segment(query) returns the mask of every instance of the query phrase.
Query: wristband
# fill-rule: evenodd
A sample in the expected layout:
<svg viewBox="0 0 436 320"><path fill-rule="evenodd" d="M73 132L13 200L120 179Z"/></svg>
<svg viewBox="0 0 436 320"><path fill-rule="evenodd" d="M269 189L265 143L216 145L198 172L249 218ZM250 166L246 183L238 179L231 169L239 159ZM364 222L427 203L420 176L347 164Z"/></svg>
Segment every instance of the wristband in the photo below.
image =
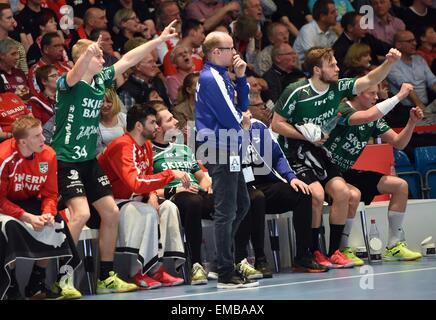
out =
<svg viewBox="0 0 436 320"><path fill-rule="evenodd" d="M398 97L396 96L389 98L375 105L376 108L384 115L385 115L393 109L399 102L400 101Z"/></svg>
<svg viewBox="0 0 436 320"><path fill-rule="evenodd" d="M165 199L169 199L174 195L176 194L176 187L172 187L170 188L165 188L164 191L164 197Z"/></svg>

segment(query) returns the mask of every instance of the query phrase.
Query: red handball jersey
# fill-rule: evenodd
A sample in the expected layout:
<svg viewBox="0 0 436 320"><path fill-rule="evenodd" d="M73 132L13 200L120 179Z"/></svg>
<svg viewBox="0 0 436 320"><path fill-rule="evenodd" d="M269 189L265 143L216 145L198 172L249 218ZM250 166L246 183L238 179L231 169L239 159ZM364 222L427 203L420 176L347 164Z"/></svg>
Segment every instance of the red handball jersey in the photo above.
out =
<svg viewBox="0 0 436 320"><path fill-rule="evenodd" d="M57 183L57 164L56 155L53 149L49 146L45 145L42 151L33 155L32 159L23 157L18 148L15 139L8 139L0 144L0 213L8 215L18 219L24 214L24 210L12 202L39 197L42 201L41 210L41 214L51 213L54 217L57 213L58 186Z"/></svg>
<svg viewBox="0 0 436 320"><path fill-rule="evenodd" d="M11 132L11 126L14 120L19 117L28 114L30 112L24 102L15 94L11 92L0 93L0 127L1 131L6 132Z"/></svg>
<svg viewBox="0 0 436 320"><path fill-rule="evenodd" d="M174 175L171 170L164 171L158 174L153 174L153 158L152 145L150 141L146 142L145 146L139 146L129 134L125 134L113 140L100 156L98 160L101 167L108 177L112 185L113 194L115 199L129 199L136 195L146 195L155 190L162 188L174 179Z"/></svg>

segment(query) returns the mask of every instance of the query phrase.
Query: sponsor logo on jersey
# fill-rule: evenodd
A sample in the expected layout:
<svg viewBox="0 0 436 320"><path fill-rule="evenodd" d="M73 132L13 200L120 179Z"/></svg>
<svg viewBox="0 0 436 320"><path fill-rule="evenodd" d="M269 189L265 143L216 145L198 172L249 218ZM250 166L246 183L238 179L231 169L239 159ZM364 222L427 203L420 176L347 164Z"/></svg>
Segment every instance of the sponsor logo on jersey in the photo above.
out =
<svg viewBox="0 0 436 320"><path fill-rule="evenodd" d="M335 99L334 98L334 92L332 91L330 91L328 95L328 99L331 100Z"/></svg>
<svg viewBox="0 0 436 320"><path fill-rule="evenodd" d="M67 177L71 180L77 180L79 179L79 175L78 171L73 169L74 170L70 170L70 176Z"/></svg>
<svg viewBox="0 0 436 320"><path fill-rule="evenodd" d="M44 174L48 172L48 162L39 162L39 171Z"/></svg>

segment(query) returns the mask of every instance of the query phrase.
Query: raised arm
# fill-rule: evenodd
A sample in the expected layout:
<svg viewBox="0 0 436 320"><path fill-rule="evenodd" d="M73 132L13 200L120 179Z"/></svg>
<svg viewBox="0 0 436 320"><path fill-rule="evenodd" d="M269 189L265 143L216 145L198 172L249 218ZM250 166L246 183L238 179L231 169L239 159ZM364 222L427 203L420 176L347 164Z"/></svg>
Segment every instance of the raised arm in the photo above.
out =
<svg viewBox="0 0 436 320"><path fill-rule="evenodd" d="M382 140L390 144L395 148L401 150L405 148L408 144L411 138L414 129L418 120L423 118L423 112L420 108L416 107L410 110L410 116L407 124L398 135L394 130L389 130L382 135L381 136Z"/></svg>
<svg viewBox="0 0 436 320"><path fill-rule="evenodd" d="M89 65L91 61L94 56L103 56L102 50L100 49L101 45L101 34L97 41L90 45L89 45L84 54L81 55L71 70L67 73L66 80L68 87L72 87L83 78L88 69Z"/></svg>
<svg viewBox="0 0 436 320"><path fill-rule="evenodd" d="M376 85L386 78L393 66L401 57L401 53L396 49L392 48L386 56L386 60L379 66L375 69L370 72L366 75L357 79L355 87L356 95L366 90L370 85Z"/></svg>
<svg viewBox="0 0 436 320"><path fill-rule="evenodd" d="M125 72L125 71L139 63L144 57L147 53L151 53L160 43L164 42L169 39L178 36L173 26L178 20L173 20L163 31L159 37L149 41L139 46L125 54L121 59L114 64L115 77Z"/></svg>
<svg viewBox="0 0 436 320"><path fill-rule="evenodd" d="M413 85L406 83L404 83L401 87L400 91L396 95L381 102L366 110L358 111L353 113L350 117L348 121L348 125L359 125L371 122L379 119L383 117L395 107L400 101L408 96L413 90Z"/></svg>

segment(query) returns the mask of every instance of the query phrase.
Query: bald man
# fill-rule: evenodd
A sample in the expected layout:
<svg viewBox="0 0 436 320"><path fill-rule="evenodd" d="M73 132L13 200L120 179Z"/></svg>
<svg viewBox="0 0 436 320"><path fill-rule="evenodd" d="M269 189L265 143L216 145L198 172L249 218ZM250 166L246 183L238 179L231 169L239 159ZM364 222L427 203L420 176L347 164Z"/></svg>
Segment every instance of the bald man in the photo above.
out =
<svg viewBox="0 0 436 320"><path fill-rule="evenodd" d="M197 156L206 166L213 181L215 234L217 253L218 288L227 289L258 286L259 282L246 279L243 275L245 267L250 267L240 263L235 270L233 246L234 237L240 223L248 212L250 201L241 167L241 135L243 126L250 126L249 118L241 115L247 110L249 103L249 86L245 77L246 64L235 51L232 37L223 32L212 32L206 38L203 44L203 50L206 62L198 80L196 106L196 125L198 149ZM228 69L231 65L236 76L235 84L229 77Z"/></svg>

